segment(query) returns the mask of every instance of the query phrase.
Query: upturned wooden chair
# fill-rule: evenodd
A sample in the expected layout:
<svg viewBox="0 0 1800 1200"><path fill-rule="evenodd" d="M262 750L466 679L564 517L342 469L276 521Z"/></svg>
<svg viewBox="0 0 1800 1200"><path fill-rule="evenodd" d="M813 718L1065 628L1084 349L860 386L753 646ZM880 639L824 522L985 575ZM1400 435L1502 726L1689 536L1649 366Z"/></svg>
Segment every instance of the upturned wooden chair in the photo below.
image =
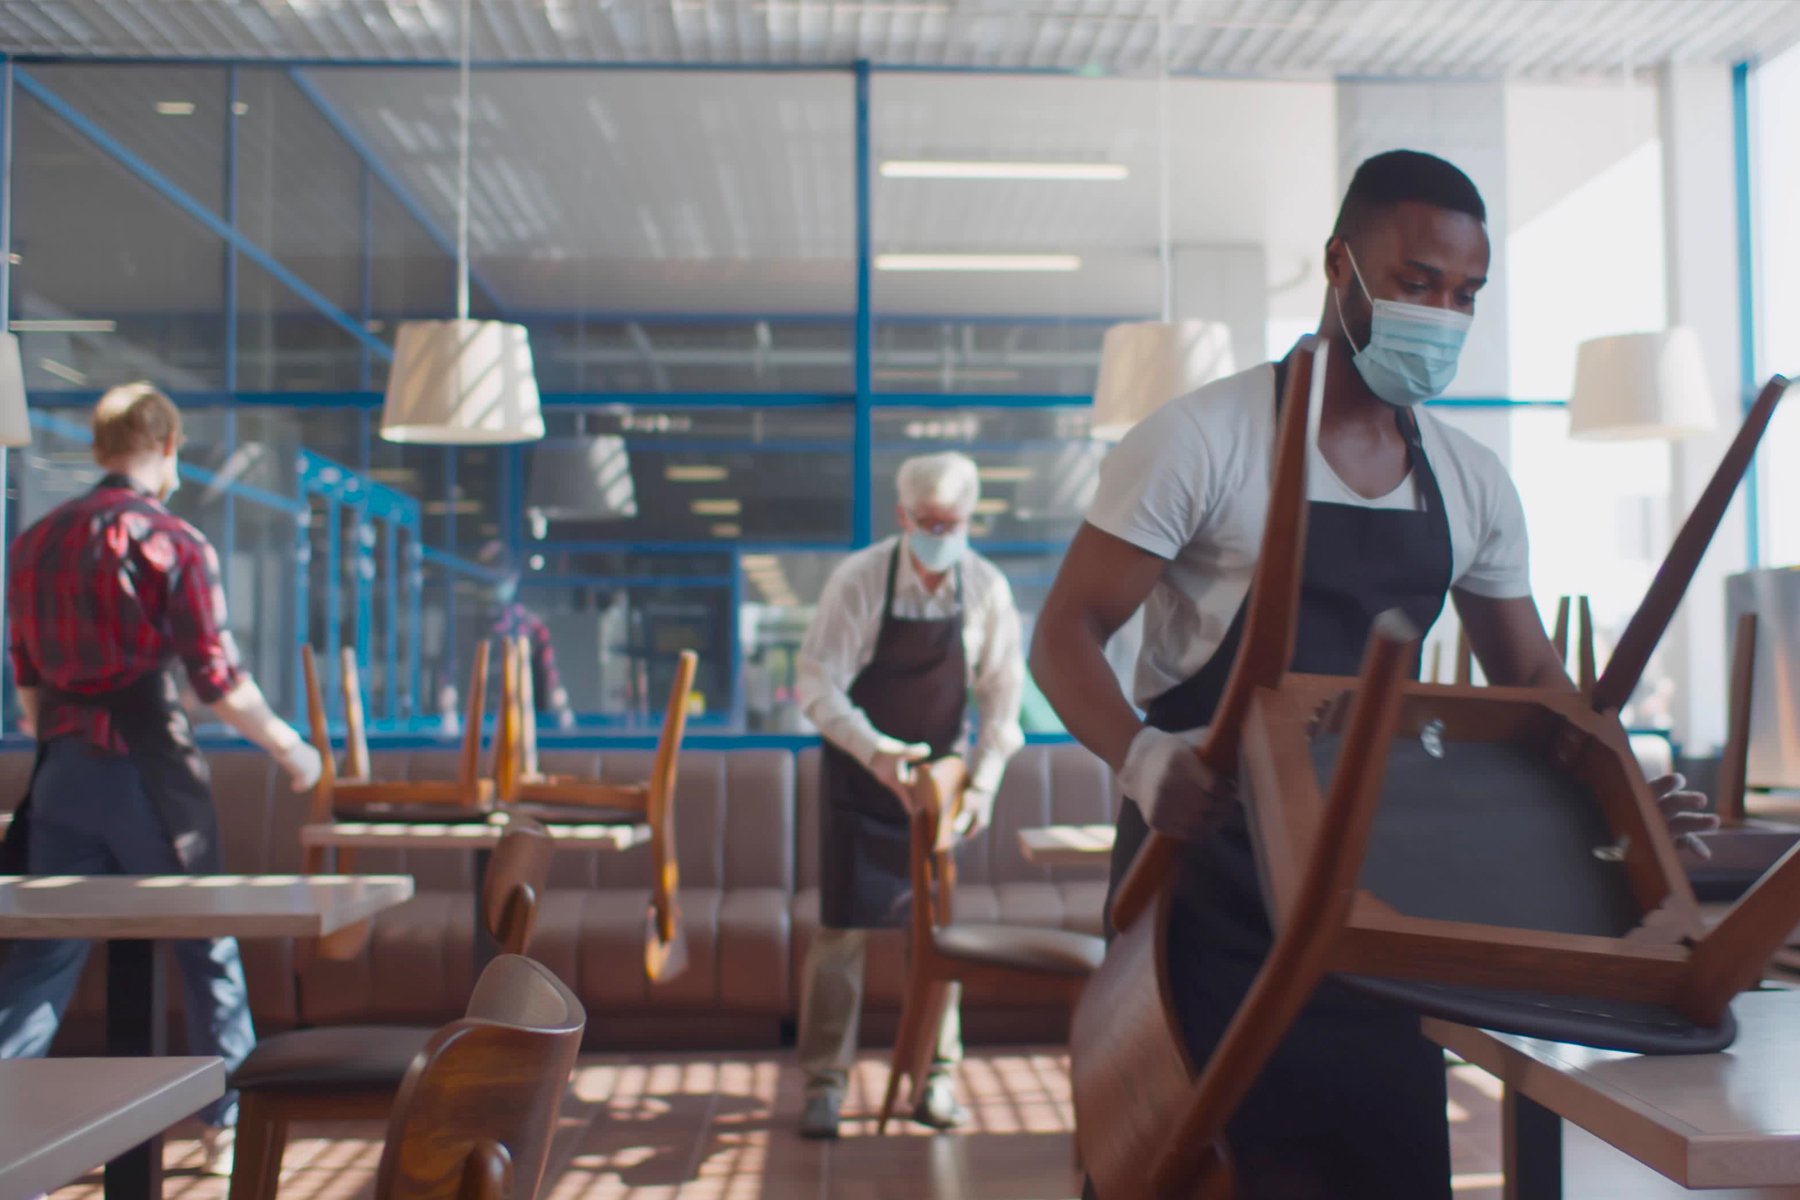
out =
<svg viewBox="0 0 1800 1200"><path fill-rule="evenodd" d="M1166 949L1176 844L1153 833L1120 887L1111 910L1118 934L1078 1006L1071 1042L1078 1139L1100 1200L1232 1196L1227 1121L1324 975L1413 1011L1483 1028L1640 1053L1715 1053L1735 1039L1730 1000L1755 982L1800 918L1800 855L1787 854L1708 930L1656 802L1636 764L1619 716L1681 600L1788 383L1778 376L1761 393L1589 695L1522 687L1467 688L1406 682L1417 634L1396 614L1378 619L1359 680L1290 673L1305 541L1306 413L1319 399L1323 349L1310 341L1291 372L1278 441L1276 479L1242 650L1199 756L1215 771L1238 781L1275 941L1250 990L1205 1064L1191 1062L1166 987ZM1531 887L1519 887L1519 862L1532 862Z"/></svg>
<svg viewBox="0 0 1800 1200"><path fill-rule="evenodd" d="M325 1026L282 1033L262 1039L233 1075L230 1086L240 1092L240 1116L229 1200L274 1200L291 1122L386 1117L410 1064L437 1031L431 1028L398 1026ZM504 955L523 955L528 949L550 869L554 841L541 825L526 818L514 817L493 853L483 883L482 921Z"/></svg>
<svg viewBox="0 0 1800 1200"><path fill-rule="evenodd" d="M912 888L908 981L885 1094L878 1119L878 1132L885 1132L905 1081L910 1081L911 1104L918 1102L945 1014L952 983L983 989L1028 994L1035 1000L1060 998L1072 1003L1105 954L1105 944L1099 937L1066 930L1012 925L959 923L952 920L954 819L966 781L965 763L959 758L946 758L917 770L912 796L910 873Z"/></svg>
<svg viewBox="0 0 1800 1200"><path fill-rule="evenodd" d="M379 781L372 778L360 683L353 650L343 650L341 680L346 720L346 750L342 771L337 770L315 658L310 645L302 649L311 739L322 760L322 772L313 797L308 821L318 824L336 819L476 820L492 810L496 793L493 780L481 776L482 729L490 650L485 640L476 645L457 776L454 780ZM323 850L309 848L303 856L307 871L316 871L323 860Z"/></svg>
<svg viewBox="0 0 1800 1200"><path fill-rule="evenodd" d="M483 973L464 1018L435 1032L409 1067L392 1108L374 1191L379 1200L533 1200L539 1193L560 1109L585 1028L585 1012L575 995L547 969L530 959L509 955L495 959Z"/></svg>
<svg viewBox="0 0 1800 1200"><path fill-rule="evenodd" d="M495 759L500 808L552 823L648 824L654 875L646 924L645 971L652 982L670 980L686 968L687 947L681 924L675 821L676 784L689 703L699 659L693 650L679 654L649 779L639 783L615 783L542 773L538 762L535 706L524 638L503 645L501 719Z"/></svg>

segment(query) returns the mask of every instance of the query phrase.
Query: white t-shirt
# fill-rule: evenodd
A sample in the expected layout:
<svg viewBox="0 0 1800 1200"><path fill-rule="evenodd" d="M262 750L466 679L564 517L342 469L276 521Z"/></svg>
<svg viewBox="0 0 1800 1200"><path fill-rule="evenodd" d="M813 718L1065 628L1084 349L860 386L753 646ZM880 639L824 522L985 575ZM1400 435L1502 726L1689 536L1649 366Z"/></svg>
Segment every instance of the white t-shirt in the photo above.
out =
<svg viewBox="0 0 1800 1200"><path fill-rule="evenodd" d="M1198 672L1217 649L1248 592L1266 517L1271 487L1276 420L1273 364L1264 363L1172 401L1133 428L1102 464L1097 492L1085 518L1090 524L1169 562L1144 604L1144 633L1133 689L1140 707ZM1523 510L1515 487L1497 455L1464 433L1418 409L1422 446L1443 494L1452 545L1452 586L1486 598L1529 596L1528 548ZM1308 499L1374 508L1422 508L1412 474L1392 493L1376 500L1364 499L1341 481L1314 445L1309 456Z"/></svg>

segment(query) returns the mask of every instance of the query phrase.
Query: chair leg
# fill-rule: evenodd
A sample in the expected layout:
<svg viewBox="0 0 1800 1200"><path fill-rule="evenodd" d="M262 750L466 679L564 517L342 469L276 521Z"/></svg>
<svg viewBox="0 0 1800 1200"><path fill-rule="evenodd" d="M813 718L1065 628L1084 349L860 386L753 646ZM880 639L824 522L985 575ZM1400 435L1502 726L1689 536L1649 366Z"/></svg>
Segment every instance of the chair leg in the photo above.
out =
<svg viewBox="0 0 1800 1200"><path fill-rule="evenodd" d="M282 1162L288 1135L288 1121L278 1104L253 1092L245 1092L240 1099L240 1112L235 1144L233 1169L229 1185L228 1200L276 1200Z"/></svg>
<svg viewBox="0 0 1800 1200"><path fill-rule="evenodd" d="M910 1076L918 1054L918 1045L929 1036L923 1025L930 1002L931 979L923 972L921 965L915 961L911 967L899 1025L891 1058L889 1077L877 1124L877 1134L883 1134L890 1119L897 1099L902 1078ZM918 1082L913 1079L915 1091Z"/></svg>
<svg viewBox="0 0 1800 1200"><path fill-rule="evenodd" d="M933 979L925 988L925 1001L915 1031L911 1057L905 1064L911 1087L910 1107L915 1108L923 1101L925 1087L935 1061L941 1030L947 1013L951 984L943 980Z"/></svg>

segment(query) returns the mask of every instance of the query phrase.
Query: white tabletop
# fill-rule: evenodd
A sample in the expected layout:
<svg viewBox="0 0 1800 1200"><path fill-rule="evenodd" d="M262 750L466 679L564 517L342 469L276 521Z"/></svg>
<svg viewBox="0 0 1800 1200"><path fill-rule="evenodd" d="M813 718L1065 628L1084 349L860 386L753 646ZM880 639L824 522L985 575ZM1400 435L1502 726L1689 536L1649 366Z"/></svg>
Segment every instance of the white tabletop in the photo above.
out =
<svg viewBox="0 0 1800 1200"><path fill-rule="evenodd" d="M1487 1032L1432 1019L1423 1022L1426 1035L1519 1092L1678 1183L1690 1188L1800 1185L1800 991L1767 991L1741 994L1732 1005L1740 1029L1735 1043L1723 1054L1639 1056Z"/></svg>
<svg viewBox="0 0 1800 1200"><path fill-rule="evenodd" d="M428 850L478 850L495 848L507 830L505 821L447 823L397 822L332 822L305 825L300 832L301 845L313 847ZM555 841L555 849L623 852L650 840L650 830L647 824L578 823L544 825Z"/></svg>
<svg viewBox="0 0 1800 1200"><path fill-rule="evenodd" d="M219 875L215 876L0 876L0 938L77 937L81 938L318 937L349 927L411 897L414 883L410 876Z"/></svg>
<svg viewBox="0 0 1800 1200"><path fill-rule="evenodd" d="M217 1057L153 1058L39 1059L0 1061L0 1196L30 1196L53 1191L186 1118L223 1094L226 1078L223 1061Z"/></svg>
<svg viewBox="0 0 1800 1200"><path fill-rule="evenodd" d="M1066 825L1020 829L1019 836L1021 852L1029 862L1046 866L1105 865L1109 862L1115 839L1115 827L1111 825Z"/></svg>

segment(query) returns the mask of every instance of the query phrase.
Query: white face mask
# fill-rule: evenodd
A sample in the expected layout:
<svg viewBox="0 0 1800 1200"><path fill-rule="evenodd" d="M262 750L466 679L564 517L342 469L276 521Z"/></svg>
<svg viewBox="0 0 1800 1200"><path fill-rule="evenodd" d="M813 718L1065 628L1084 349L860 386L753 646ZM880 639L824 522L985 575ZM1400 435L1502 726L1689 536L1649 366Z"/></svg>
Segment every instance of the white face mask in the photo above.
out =
<svg viewBox="0 0 1800 1200"><path fill-rule="evenodd" d="M914 530L908 532L909 547L920 566L931 572L949 571L968 551L968 533L965 527L947 534L933 535Z"/></svg>
<svg viewBox="0 0 1800 1200"><path fill-rule="evenodd" d="M1438 307L1375 299L1368 291L1353 257L1345 246L1357 281L1372 306L1370 341L1353 355L1353 363L1373 394L1394 407L1412 407L1445 391L1455 377L1461 349L1473 319L1469 315ZM1341 326L1344 322L1340 296L1334 291Z"/></svg>

